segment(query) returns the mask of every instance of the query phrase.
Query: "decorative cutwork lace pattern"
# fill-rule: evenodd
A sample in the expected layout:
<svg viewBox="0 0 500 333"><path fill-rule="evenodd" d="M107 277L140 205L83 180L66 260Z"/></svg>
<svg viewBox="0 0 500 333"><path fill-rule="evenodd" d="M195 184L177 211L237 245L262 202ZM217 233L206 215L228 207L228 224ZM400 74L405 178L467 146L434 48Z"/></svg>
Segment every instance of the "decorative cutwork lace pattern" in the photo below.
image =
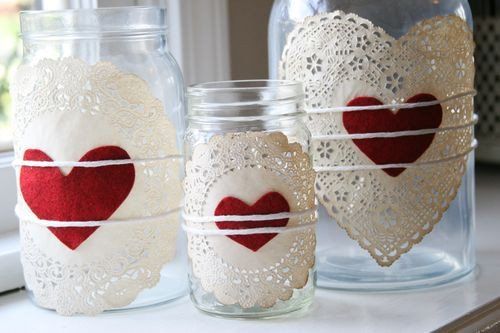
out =
<svg viewBox="0 0 500 333"><path fill-rule="evenodd" d="M224 304L237 304L246 309L254 306L271 307L279 300L287 300L291 298L294 290L305 286L314 263L315 237L315 228L290 233L279 234L265 246L269 250L253 252L238 245L234 248L238 254L229 258L225 249L235 243L226 236L188 235L188 254L191 261L193 274L199 279L204 290L214 294L218 301ZM281 193L289 200L291 211L305 211L315 206L314 187L315 174L308 157L299 144L289 144L286 136L278 132L269 134L253 132L213 136L207 144L201 144L196 146L191 159L186 165L185 192L185 210L188 215L199 216L213 215L209 202L214 186L223 182L232 174L238 172L244 177L247 171L264 170L261 180L263 184L273 177L286 188L289 193ZM290 219L287 226L306 224L316 220L316 215L312 214ZM188 225L200 228L217 229L213 223L195 223L187 221ZM239 186L236 193L242 193L249 190ZM217 202L223 198L219 196L214 200Z"/></svg>
<svg viewBox="0 0 500 333"><path fill-rule="evenodd" d="M441 16L420 22L400 39L395 39L369 21L356 15L338 11L307 18L289 34L280 65L280 78L302 81L305 85L307 109L345 106L355 97L366 96L375 97L385 104L404 103L407 99L420 93L432 94L439 100L473 90L474 69L472 33L466 22L455 16ZM382 170L319 172L316 179L317 197L331 216L382 266L389 266L434 228L455 197L465 171L466 157L446 162L407 169L396 178L390 177ZM350 140L322 140L313 141L313 163L315 167L369 165L374 163ZM465 153L471 148L473 141L472 127L437 133L431 145L417 162L435 161ZM441 127L451 127L470 123L473 118L473 96L469 96L442 103L443 116ZM310 113L307 118L307 124L313 136L348 134L342 123L342 113Z"/></svg>
<svg viewBox="0 0 500 333"><path fill-rule="evenodd" d="M114 144L126 150L133 159L156 158L169 155L177 155L175 129L165 116L162 102L152 95L146 82L135 75L123 73L111 63L101 62L91 65L73 57L58 60L44 59L34 65L23 65L18 69L13 87L13 93L16 106L14 144L17 159L22 159L24 152L36 142L38 148L56 156L61 160L74 160L74 156L82 156L86 151L78 151L70 145L64 146L61 142L79 143L91 141L98 145ZM82 314L93 315L108 309L123 307L131 303L143 289L153 287L158 283L162 267L173 258L178 227L178 215L172 214L147 223L102 226L74 251L68 249L44 227L25 220L20 221L21 243L21 257L27 286L33 292L37 303L65 315ZM135 164L135 183L129 195L111 218L126 219L160 215L179 207L181 197L180 160L168 159L151 162ZM56 120L61 124L56 132L40 137L41 130L51 125ZM17 203L30 217L37 219L20 194ZM85 124L96 125L92 133L74 130Z"/></svg>

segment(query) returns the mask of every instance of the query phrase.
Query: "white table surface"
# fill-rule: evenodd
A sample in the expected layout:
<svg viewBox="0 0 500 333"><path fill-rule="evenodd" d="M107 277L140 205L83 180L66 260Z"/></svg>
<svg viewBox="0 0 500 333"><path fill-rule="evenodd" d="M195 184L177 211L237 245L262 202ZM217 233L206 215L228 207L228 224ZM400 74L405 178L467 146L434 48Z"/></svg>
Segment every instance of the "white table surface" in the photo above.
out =
<svg viewBox="0 0 500 333"><path fill-rule="evenodd" d="M0 332L11 333L63 332L74 333L118 332L122 333L133 332L205 333L214 332L220 333L299 332L329 333L340 332L429 332L500 296L500 166L480 167L477 182L477 245L478 267L475 274L453 284L421 291L390 293L374 293L370 294L317 290L315 302L309 311L289 317L267 320L233 320L216 318L200 313L190 304L190 300L186 297L162 306L119 313L109 313L94 317L62 317L50 311L40 309L32 305L24 291L11 292L0 296Z"/></svg>

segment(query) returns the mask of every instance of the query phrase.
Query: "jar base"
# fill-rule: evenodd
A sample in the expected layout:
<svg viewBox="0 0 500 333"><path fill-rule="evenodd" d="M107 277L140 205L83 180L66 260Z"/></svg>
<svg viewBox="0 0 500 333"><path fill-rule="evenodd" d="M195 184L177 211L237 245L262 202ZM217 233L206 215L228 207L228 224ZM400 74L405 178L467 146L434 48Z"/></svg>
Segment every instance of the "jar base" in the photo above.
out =
<svg viewBox="0 0 500 333"><path fill-rule="evenodd" d="M291 315L299 315L308 311L312 303L312 298L306 301L303 301L298 304L294 304L294 306L275 310L271 310L260 308L241 309L239 306L228 306L214 307L206 308L199 304L197 304L193 298L191 298L196 308L203 313L212 316L221 318L244 319L264 319L281 317L285 317Z"/></svg>
<svg viewBox="0 0 500 333"><path fill-rule="evenodd" d="M425 288L445 284L466 276L474 270L474 264L464 265L448 254L435 248L422 247L413 249L410 253L404 255L391 267L380 267L370 256L341 256L332 250L317 253L318 266L317 271L317 287L322 288L353 291L392 291Z"/></svg>
<svg viewBox="0 0 500 333"><path fill-rule="evenodd" d="M279 300L271 307L267 308L256 306L249 308L243 308L238 304L224 304L219 302L213 293L208 293L204 291L198 279L191 275L191 290L190 297L195 307L202 312L211 316L238 319L261 319L283 317L293 314L299 316L303 313L307 312L314 299L315 271L310 270L308 281L303 288L294 290L291 298L285 301Z"/></svg>
<svg viewBox="0 0 500 333"><path fill-rule="evenodd" d="M149 307L157 306L177 300L177 299L186 295L188 286L186 281L170 273L165 274L162 272L161 278L157 285L152 288L143 290L132 303L124 307L113 309L105 310L104 313L122 312ZM51 311L56 311L52 308L44 307L37 303L36 299L32 291L26 288L30 301L38 307Z"/></svg>
<svg viewBox="0 0 500 333"><path fill-rule="evenodd" d="M179 276L171 275L172 274L162 275L159 282L154 288L143 290L133 302L125 307L108 310L105 312L115 312L132 310L137 309L143 309L141 308L156 306L171 302L186 295L188 289L187 282L183 279L179 279Z"/></svg>

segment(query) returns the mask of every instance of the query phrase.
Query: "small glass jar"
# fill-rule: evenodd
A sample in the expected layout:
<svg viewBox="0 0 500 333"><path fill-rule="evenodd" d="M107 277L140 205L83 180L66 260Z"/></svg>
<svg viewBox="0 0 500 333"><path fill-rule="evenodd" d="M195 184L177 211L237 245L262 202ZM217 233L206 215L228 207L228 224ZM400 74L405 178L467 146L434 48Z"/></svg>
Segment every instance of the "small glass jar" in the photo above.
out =
<svg viewBox="0 0 500 333"><path fill-rule="evenodd" d="M357 290L390 290L416 288L440 284L454 280L471 272L475 266L474 243L474 141L473 126L474 67L471 11L466 0L378 0L275 0L269 24L269 67L272 78L295 80L304 83L306 123L312 135L312 155L314 167L318 173L316 184L317 196L320 202L317 262L318 287ZM433 120L424 124L425 113Z"/></svg>
<svg viewBox="0 0 500 333"><path fill-rule="evenodd" d="M275 316L306 308L312 301L314 290L315 221L314 175L308 154L309 133L302 121L303 92L301 84L289 81L262 81L215 82L196 85L188 88L188 126L185 138L186 165L184 217L188 241L189 271L191 298L196 308L211 314L232 317L254 318Z"/></svg>
<svg viewBox="0 0 500 333"><path fill-rule="evenodd" d="M166 37L167 30L165 9L150 7L123 7L53 11L27 11L21 13L21 29L24 47L23 59L13 84L13 93L16 103L14 144L16 155L19 192L18 211L23 249L21 253L27 286L38 305L55 310L64 315L81 314L96 314L105 310L117 310L147 306L178 298L187 292L186 269L183 251L176 255L177 234L184 235L179 228L179 208L182 195L181 178L184 101L184 86L180 69L168 49ZM48 176L49 182L39 185L45 174L61 166L60 161L67 161L63 179L56 172ZM71 227L71 221L97 221L97 227ZM110 165L79 167L88 160L103 160ZM35 167L25 164L38 161L41 154L47 155L43 167ZM47 202L38 201L29 191L39 187L39 197L46 197ZM131 164L113 165L115 159L129 159ZM73 191L70 184L80 182L81 191ZM56 226L46 228L40 220L47 220ZM57 222L65 223L66 227L57 227ZM73 200L80 200L80 205L72 205ZM50 200L54 204L44 210ZM117 222L106 225L108 219Z"/></svg>

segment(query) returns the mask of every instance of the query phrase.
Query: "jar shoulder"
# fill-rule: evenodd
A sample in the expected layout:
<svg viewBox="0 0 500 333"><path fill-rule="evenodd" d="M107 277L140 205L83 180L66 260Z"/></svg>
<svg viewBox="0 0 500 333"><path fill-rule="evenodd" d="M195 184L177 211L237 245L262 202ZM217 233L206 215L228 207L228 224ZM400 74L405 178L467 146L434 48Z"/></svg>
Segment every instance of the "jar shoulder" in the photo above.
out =
<svg viewBox="0 0 500 333"><path fill-rule="evenodd" d="M422 19L440 15L455 15L459 16L468 22L472 24L472 17L470 7L467 0L446 0L442 1L428 0L376 0L378 1L369 0L275 0L271 16L270 24L290 22L299 23L303 21L306 17L324 13L334 12L338 10L350 13L356 14L370 20L375 24L381 25L385 22L390 22L396 19L403 20L409 23L416 23Z"/></svg>

